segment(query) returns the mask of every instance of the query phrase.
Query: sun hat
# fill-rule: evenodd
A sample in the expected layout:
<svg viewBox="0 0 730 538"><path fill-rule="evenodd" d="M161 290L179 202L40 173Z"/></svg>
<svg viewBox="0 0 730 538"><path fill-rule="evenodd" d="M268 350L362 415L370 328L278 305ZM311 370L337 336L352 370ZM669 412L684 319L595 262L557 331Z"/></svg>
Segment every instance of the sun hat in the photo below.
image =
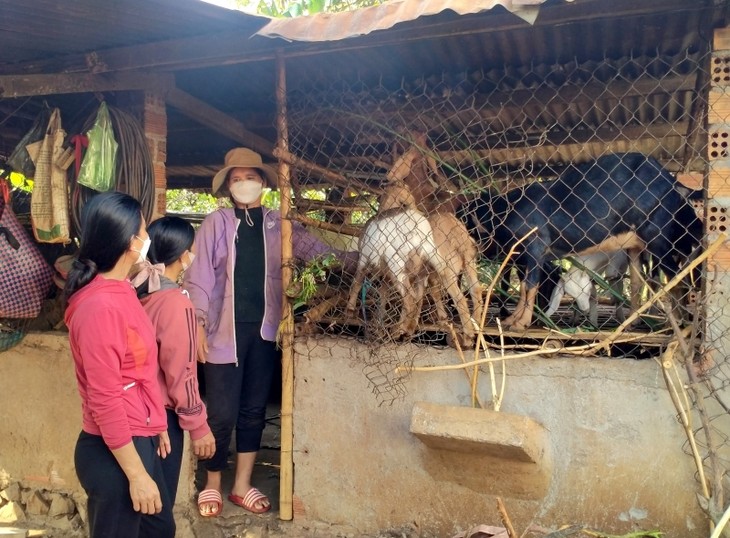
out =
<svg viewBox="0 0 730 538"><path fill-rule="evenodd" d="M278 183L278 178L277 173L271 166L263 164L261 155L250 149L241 147L232 149L226 154L223 168L213 177L212 184L212 194L221 196L228 194L228 189L226 183L227 173L234 168L254 168L259 170L270 188L276 188Z"/></svg>

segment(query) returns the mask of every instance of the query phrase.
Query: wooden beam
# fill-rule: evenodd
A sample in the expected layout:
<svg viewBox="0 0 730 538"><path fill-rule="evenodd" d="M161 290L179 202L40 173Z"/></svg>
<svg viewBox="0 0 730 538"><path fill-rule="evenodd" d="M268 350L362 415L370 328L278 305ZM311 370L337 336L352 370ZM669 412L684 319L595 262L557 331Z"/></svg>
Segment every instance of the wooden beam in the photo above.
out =
<svg viewBox="0 0 730 538"><path fill-rule="evenodd" d="M177 88L173 88L166 94L166 103L203 125L212 129L251 149L269 157L273 157L274 143L248 130L242 123L199 99Z"/></svg>
<svg viewBox="0 0 730 538"><path fill-rule="evenodd" d="M89 73L37 75L6 75L0 76L0 98L13 98L74 93L143 90L153 91L163 93L174 86L174 77L170 74L131 73L122 73L93 74Z"/></svg>

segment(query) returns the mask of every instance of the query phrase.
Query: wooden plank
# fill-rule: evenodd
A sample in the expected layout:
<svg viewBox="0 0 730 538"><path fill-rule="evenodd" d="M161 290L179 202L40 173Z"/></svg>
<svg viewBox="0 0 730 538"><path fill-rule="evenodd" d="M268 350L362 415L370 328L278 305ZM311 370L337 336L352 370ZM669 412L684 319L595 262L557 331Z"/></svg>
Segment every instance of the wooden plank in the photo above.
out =
<svg viewBox="0 0 730 538"><path fill-rule="evenodd" d="M711 256L707 259L708 271L711 275L714 271L725 272L730 271L730 247L726 242Z"/></svg>
<svg viewBox="0 0 730 538"><path fill-rule="evenodd" d="M711 125L723 123L730 123L730 93L729 93L723 89L713 88L709 93L708 123Z"/></svg>
<svg viewBox="0 0 730 538"><path fill-rule="evenodd" d="M167 94L166 99L167 103L201 124L214 130L251 149L269 157L273 157L274 143L247 130L242 123L199 99L177 88L172 88Z"/></svg>
<svg viewBox="0 0 730 538"><path fill-rule="evenodd" d="M721 166L718 163L710 168L708 178L708 198L730 198L730 168Z"/></svg>
<svg viewBox="0 0 730 538"><path fill-rule="evenodd" d="M689 173L681 173L676 176L678 181L688 188L694 190L698 190L703 188L703 173L697 172L693 172Z"/></svg>
<svg viewBox="0 0 730 538"><path fill-rule="evenodd" d="M142 90L163 93L175 85L173 74L123 73L93 74L88 73L78 74L22 75L8 75L0 76L0 98L13 98L74 93Z"/></svg>
<svg viewBox="0 0 730 538"><path fill-rule="evenodd" d="M713 43L713 49L717 51L730 50L730 27L723 28L719 28L714 30Z"/></svg>

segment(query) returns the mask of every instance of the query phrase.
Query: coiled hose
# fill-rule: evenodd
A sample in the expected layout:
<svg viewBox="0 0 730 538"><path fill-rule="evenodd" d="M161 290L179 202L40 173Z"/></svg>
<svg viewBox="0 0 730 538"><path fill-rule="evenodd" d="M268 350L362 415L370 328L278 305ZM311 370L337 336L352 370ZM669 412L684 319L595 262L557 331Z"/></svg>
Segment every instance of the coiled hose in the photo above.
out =
<svg viewBox="0 0 730 538"><path fill-rule="evenodd" d="M141 204L143 217L149 223L153 213L154 205L154 168L147 140L140 122L132 115L120 109L107 104L112 122L115 139L118 145L116 157L114 190L126 193L137 199ZM70 212L76 236L80 236L81 226L81 215L84 205L98 192L77 183L72 166L70 184L71 206ZM89 117L83 125L81 132L86 133L92 128L98 112L98 108Z"/></svg>

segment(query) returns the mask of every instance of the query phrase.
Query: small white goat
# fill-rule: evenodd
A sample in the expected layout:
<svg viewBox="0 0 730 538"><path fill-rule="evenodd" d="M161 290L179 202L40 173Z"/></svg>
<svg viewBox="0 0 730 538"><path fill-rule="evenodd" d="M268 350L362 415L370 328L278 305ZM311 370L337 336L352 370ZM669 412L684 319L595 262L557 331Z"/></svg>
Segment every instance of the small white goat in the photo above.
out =
<svg viewBox="0 0 730 538"><path fill-rule="evenodd" d="M384 277L392 283L402 300L402 308L398 324L392 333L394 337L411 335L415 330L419 317L429 271L435 272L441 284L455 303L460 319L462 333L466 339L474 340L474 331L467 301L459 286L459 276L454 268L445 259L436 244L432 227L428 219L416 209L413 197L405 186L400 184L388 185L377 215L368 221L360 237L358 266L350 292L347 307L347 315L354 316L358 295L367 274L376 274Z"/></svg>
<svg viewBox="0 0 730 538"><path fill-rule="evenodd" d="M574 265L565 273L561 277L552 294L548 308L545 313L548 318L558 310L562 297L566 293L574 298L579 310L588 316L589 321L597 327L597 306L596 291L589 271L598 274L603 274L606 280L614 282L626 273L629 262L629 256L624 249L611 252L596 252L591 254L573 257L582 267ZM622 319L621 305L616 304L616 312L617 318ZM617 289L617 293L621 293L621 289Z"/></svg>

